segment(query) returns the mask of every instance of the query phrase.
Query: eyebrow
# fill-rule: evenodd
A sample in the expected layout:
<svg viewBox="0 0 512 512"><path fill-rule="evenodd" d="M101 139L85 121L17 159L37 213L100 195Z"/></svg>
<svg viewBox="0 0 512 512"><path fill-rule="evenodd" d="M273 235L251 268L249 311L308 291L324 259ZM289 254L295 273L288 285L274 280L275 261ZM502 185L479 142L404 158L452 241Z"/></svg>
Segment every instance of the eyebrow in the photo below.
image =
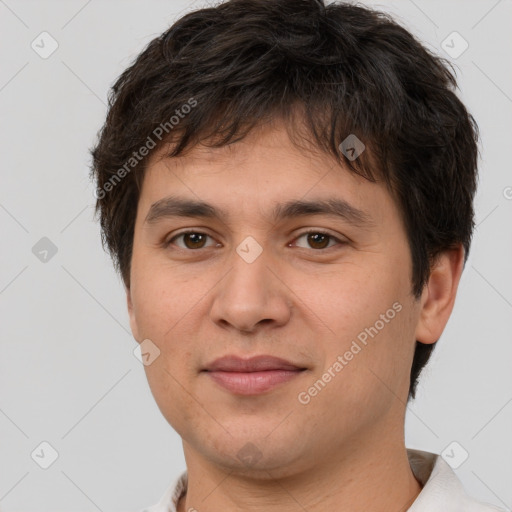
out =
<svg viewBox="0 0 512 512"><path fill-rule="evenodd" d="M328 198L319 200L292 200L275 206L271 213L271 218L276 221L312 215L329 215L338 217L358 227L370 227L375 224L369 214L351 205L343 199L337 198ZM192 200L174 196L170 196L159 200L152 204L145 219L145 223L154 224L163 219L175 217L189 217L221 220L230 218L229 212L202 201Z"/></svg>

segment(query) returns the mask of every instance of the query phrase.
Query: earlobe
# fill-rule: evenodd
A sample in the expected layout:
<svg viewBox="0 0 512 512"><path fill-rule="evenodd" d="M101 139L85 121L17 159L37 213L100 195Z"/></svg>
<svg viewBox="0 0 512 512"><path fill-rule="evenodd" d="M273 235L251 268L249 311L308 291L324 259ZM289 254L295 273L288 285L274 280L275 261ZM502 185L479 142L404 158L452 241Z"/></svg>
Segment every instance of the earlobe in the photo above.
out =
<svg viewBox="0 0 512 512"><path fill-rule="evenodd" d="M125 286L125 289L127 301L127 308L129 317L130 325L131 330L135 340L138 341L139 339L138 329L135 314L133 303L131 296L131 291L129 287Z"/></svg>
<svg viewBox="0 0 512 512"><path fill-rule="evenodd" d="M420 300L421 304L421 309L416 331L416 340L422 343L431 344L438 341L447 323L453 308L458 287L464 264L464 248L460 245L456 248L450 249L439 254L433 265L429 278Z"/></svg>

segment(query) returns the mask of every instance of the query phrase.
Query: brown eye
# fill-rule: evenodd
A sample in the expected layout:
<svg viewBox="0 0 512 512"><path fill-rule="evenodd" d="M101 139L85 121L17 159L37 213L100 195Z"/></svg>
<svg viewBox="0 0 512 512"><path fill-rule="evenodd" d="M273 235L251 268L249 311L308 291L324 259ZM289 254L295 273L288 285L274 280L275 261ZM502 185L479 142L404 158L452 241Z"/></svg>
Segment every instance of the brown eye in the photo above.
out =
<svg viewBox="0 0 512 512"><path fill-rule="evenodd" d="M297 241L305 237L306 237L307 247L299 245L299 247L306 248L310 248L318 250L321 250L329 248L336 244L337 241L339 246L345 243L332 235L328 233L320 231L309 231L300 235L296 240Z"/></svg>
<svg viewBox="0 0 512 512"><path fill-rule="evenodd" d="M185 233L183 239L187 248L194 249L200 248L203 247L205 239L205 235L204 234L192 233Z"/></svg>
<svg viewBox="0 0 512 512"><path fill-rule="evenodd" d="M307 237L308 243L314 248L319 249L323 249L327 247L330 238L329 235L327 235L320 233L315 233L311 234L311 233L307 235Z"/></svg>
<svg viewBox="0 0 512 512"><path fill-rule="evenodd" d="M204 248L206 239L211 237L204 233L193 231L189 231L187 232L183 232L177 235L172 238L167 242L166 246L173 244L177 240L182 238L182 244L175 243L180 249L187 249L191 250Z"/></svg>

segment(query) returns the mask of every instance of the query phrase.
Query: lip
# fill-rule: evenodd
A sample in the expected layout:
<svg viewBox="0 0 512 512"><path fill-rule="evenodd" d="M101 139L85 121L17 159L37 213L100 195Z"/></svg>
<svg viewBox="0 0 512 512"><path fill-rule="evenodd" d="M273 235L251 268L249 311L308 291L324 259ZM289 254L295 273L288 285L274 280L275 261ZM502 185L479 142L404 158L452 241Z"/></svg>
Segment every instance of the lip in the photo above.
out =
<svg viewBox="0 0 512 512"><path fill-rule="evenodd" d="M295 370L270 370L258 372L230 372L218 371L206 372L206 374L222 387L234 394L243 395L257 395L268 391L302 374L304 370L297 369Z"/></svg>
<svg viewBox="0 0 512 512"><path fill-rule="evenodd" d="M233 355L218 358L203 371L219 385L232 393L240 395L257 395L268 391L300 375L306 368L297 365L283 359L267 355L255 356L248 359L244 359Z"/></svg>
<svg viewBox="0 0 512 512"><path fill-rule="evenodd" d="M242 358L235 355L229 355L218 358L206 366L205 371L241 372L249 373L250 372L257 372L273 370L291 370L289 371L299 370L305 368L284 359L269 355L260 355L247 358Z"/></svg>

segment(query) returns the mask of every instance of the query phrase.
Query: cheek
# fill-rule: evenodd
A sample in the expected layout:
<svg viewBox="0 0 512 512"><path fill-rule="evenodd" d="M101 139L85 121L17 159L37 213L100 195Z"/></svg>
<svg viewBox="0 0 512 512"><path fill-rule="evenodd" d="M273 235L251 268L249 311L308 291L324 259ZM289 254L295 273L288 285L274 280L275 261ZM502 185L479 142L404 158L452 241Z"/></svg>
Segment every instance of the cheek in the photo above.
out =
<svg viewBox="0 0 512 512"><path fill-rule="evenodd" d="M389 272L375 265L371 267L360 264L346 264L338 266L331 272L310 279L306 282L302 279L302 285L294 287L294 292L313 313L329 334L345 338L355 336L364 329L371 326L379 319L379 315L385 313L404 293L400 281L392 277Z"/></svg>
<svg viewBox="0 0 512 512"><path fill-rule="evenodd" d="M136 278L138 286L133 297L135 314L141 338L151 340L160 350L159 356L149 365L144 367L150 389L161 412L174 429L180 434L185 434L188 427L195 423L194 405L185 389L189 389L191 376L197 372L193 357L193 346L197 331L191 323L191 319L197 308L199 298L190 293L183 293L183 284L173 279L172 283L164 277L170 273L160 269L153 269L137 269Z"/></svg>
<svg viewBox="0 0 512 512"><path fill-rule="evenodd" d="M186 411L187 403L180 403L183 391L179 384L185 385L192 373L198 370L193 364L192 349L197 331L190 323L190 319L198 305L198 300L189 293L184 294L181 286L165 278L167 274L160 269L134 268L136 287L132 292L134 312L140 338L150 340L158 347L159 355L150 365L144 367L151 390L164 415L173 417L176 407Z"/></svg>
<svg viewBox="0 0 512 512"><path fill-rule="evenodd" d="M165 355L155 361L151 366L146 366L145 370L148 383L156 404L164 417L167 421L178 433L182 438L187 439L190 429L200 428L202 422L205 423L205 418L200 417L196 401L190 399L190 393L183 391L188 387L185 375L181 374L178 368L168 368L164 365Z"/></svg>
<svg viewBox="0 0 512 512"><path fill-rule="evenodd" d="M410 284L408 279L402 277L402 272L398 267L376 268L370 273L354 267L343 276L340 272L332 279L330 291L327 295L317 294L310 299L323 324L329 327L328 341L323 347L325 354L324 368L327 372L342 356L342 370L331 369L337 375L332 390L336 389L335 395L349 397L354 400L354 406L359 402L366 403L374 397L383 397L382 393L391 395L387 387L395 391L401 390L408 378L414 345L414 323L417 312L410 294Z"/></svg>
<svg viewBox="0 0 512 512"><path fill-rule="evenodd" d="M132 276L133 284L132 297L135 315L141 336L163 342L175 333L181 330L183 321L187 319L187 315L193 313L196 307L200 307L201 298L205 292L206 284L203 279L184 277L177 267L170 268L168 264L156 262L150 265L143 262L150 261L150 254L145 258L141 255L139 264L134 257Z"/></svg>

